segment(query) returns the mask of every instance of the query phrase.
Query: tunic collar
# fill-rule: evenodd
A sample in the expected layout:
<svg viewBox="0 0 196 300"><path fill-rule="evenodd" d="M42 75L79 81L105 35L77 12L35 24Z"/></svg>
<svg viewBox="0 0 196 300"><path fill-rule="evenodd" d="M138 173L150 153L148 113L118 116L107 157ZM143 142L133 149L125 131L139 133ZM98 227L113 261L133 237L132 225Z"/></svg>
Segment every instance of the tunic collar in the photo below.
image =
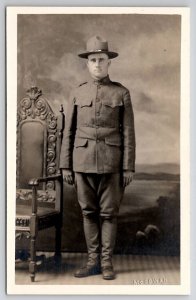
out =
<svg viewBox="0 0 196 300"><path fill-rule="evenodd" d="M99 79L95 79L91 77L90 78L90 82L96 85L103 84L107 84L111 82L110 77L109 79L109 75L107 75L107 76L103 78L98 80Z"/></svg>

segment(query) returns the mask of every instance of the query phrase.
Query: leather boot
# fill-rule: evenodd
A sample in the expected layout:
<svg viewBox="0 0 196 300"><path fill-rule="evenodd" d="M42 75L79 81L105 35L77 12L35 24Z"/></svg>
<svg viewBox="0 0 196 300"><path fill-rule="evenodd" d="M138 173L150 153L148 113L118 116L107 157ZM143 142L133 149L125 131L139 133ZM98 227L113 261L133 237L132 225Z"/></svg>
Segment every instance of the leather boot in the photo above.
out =
<svg viewBox="0 0 196 300"><path fill-rule="evenodd" d="M94 262L91 260L93 259L89 260L88 260L87 264L75 272L74 276L80 278L94 275L101 274L101 269L100 260L98 259L99 260L94 260Z"/></svg>
<svg viewBox="0 0 196 300"><path fill-rule="evenodd" d="M102 218L102 234L101 238L102 242L101 267L102 269L103 279L110 280L114 279L115 278L115 274L113 269L112 260L113 250L115 245L117 226L117 219L115 218Z"/></svg>
<svg viewBox="0 0 196 300"><path fill-rule="evenodd" d="M88 260L85 266L83 266L78 270L75 272L74 276L77 277L85 277L93 275L100 274L101 273L100 254L100 243L101 245L100 238L100 227L99 216L98 216L94 214L87 216L83 216L83 221L84 231L86 242L88 253Z"/></svg>
<svg viewBox="0 0 196 300"><path fill-rule="evenodd" d="M103 266L102 269L102 273L103 279L107 280L111 280L115 279L115 274L113 268L113 266L111 265L109 266Z"/></svg>

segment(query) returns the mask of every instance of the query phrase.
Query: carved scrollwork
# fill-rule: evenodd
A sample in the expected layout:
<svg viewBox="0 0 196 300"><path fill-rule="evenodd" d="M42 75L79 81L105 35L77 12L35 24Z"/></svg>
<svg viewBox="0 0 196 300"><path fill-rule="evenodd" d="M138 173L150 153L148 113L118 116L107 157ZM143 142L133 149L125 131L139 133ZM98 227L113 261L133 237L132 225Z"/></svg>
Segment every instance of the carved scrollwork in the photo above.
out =
<svg viewBox="0 0 196 300"><path fill-rule="evenodd" d="M48 125L49 129L53 129L52 130L56 129L57 123L57 119L54 115L50 114L49 115L50 118L48 119L49 123L48 121L49 124Z"/></svg>
<svg viewBox="0 0 196 300"><path fill-rule="evenodd" d="M44 100L43 102L43 98L38 98L35 102L35 112L38 117L39 115L41 120L45 120L48 115L49 111L48 112L49 108L47 104Z"/></svg>
<svg viewBox="0 0 196 300"><path fill-rule="evenodd" d="M48 125L49 129L48 134L48 142L47 161L47 174L48 176L52 175L56 173L56 161L55 163L56 155L56 150L57 132L56 128L57 126L57 118L53 116L51 116L51 118L49 121ZM46 185L48 189L52 189L56 187L55 186L54 183L50 183Z"/></svg>
<svg viewBox="0 0 196 300"><path fill-rule="evenodd" d="M49 181L48 183L47 181L47 189L49 190L53 190L55 187L55 185L53 181ZM47 200L49 201L47 202L53 202L51 198Z"/></svg>
<svg viewBox="0 0 196 300"><path fill-rule="evenodd" d="M16 193L16 201L22 200L23 202L24 200L28 201L32 200L32 191L30 190L17 190Z"/></svg>
<svg viewBox="0 0 196 300"><path fill-rule="evenodd" d="M55 193L54 191L50 191L38 190L37 195L37 200L40 202L55 202ZM32 192L31 190L19 189L21 190L17 190L16 197L16 201L31 201L32 199ZM47 183L48 189L49 190L54 190L54 186L53 182L49 182ZM21 218L20 219L21 221Z"/></svg>
<svg viewBox="0 0 196 300"><path fill-rule="evenodd" d="M56 166L53 166L49 165L47 169L48 176L49 174L50 176L54 174L56 170L55 167Z"/></svg>
<svg viewBox="0 0 196 300"><path fill-rule="evenodd" d="M46 126L47 136L47 141L46 146L47 144L46 153L46 166L44 166L44 170L46 170L46 174L43 174L43 176L53 175L57 172L56 161L56 153L57 133L58 135L57 128L57 118L54 114L51 108L46 99L42 97L42 91L36 87L31 87L27 92L27 97L23 98L18 105L17 120L17 128L19 128L20 122L27 120L39 120ZM46 184L46 188L50 187L49 189L51 190L51 184ZM52 187L55 189L55 185L53 183ZM17 143L17 149L19 148ZM17 174L17 179L18 178L18 172Z"/></svg>
<svg viewBox="0 0 196 300"><path fill-rule="evenodd" d="M18 114L18 121L19 121L21 120L19 119L24 120L29 116L31 116L32 112L32 103L30 99L29 98L25 98L21 100L20 105L20 110Z"/></svg>
<svg viewBox="0 0 196 300"><path fill-rule="evenodd" d="M31 237L30 232L26 231L24 232L16 232L15 239L16 239L20 240L24 237L28 239Z"/></svg>
<svg viewBox="0 0 196 300"><path fill-rule="evenodd" d="M31 100L28 98L24 98L23 100L22 98L21 105L22 109L24 112L29 109L31 108Z"/></svg>
<svg viewBox="0 0 196 300"><path fill-rule="evenodd" d="M52 126L55 127L55 125L49 125L54 123L55 117L49 105L46 100L42 97L42 91L40 90L36 87L31 87L27 92L28 97L24 98L19 102L18 111L19 120L24 120L28 118L28 117L33 118L33 119L37 117L43 120L47 119L49 124L48 127Z"/></svg>
<svg viewBox="0 0 196 300"><path fill-rule="evenodd" d="M52 161L55 157L55 155L54 151L50 151L50 149L47 154L48 160L48 161Z"/></svg>
<svg viewBox="0 0 196 300"><path fill-rule="evenodd" d="M56 138L55 134L49 134L48 138L48 142L51 143L55 143L56 139Z"/></svg>
<svg viewBox="0 0 196 300"><path fill-rule="evenodd" d="M29 96L30 100L35 100L42 95L42 91L39 89L37 89L39 88L34 86L32 87L31 88L27 90L27 95Z"/></svg>

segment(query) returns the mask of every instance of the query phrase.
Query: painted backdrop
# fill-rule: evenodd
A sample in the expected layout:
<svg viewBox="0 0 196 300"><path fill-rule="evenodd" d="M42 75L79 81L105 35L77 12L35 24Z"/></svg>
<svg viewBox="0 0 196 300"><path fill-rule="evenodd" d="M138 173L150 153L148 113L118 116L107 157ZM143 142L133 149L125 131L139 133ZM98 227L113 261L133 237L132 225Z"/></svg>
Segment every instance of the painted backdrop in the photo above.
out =
<svg viewBox="0 0 196 300"><path fill-rule="evenodd" d="M179 167L180 107L180 45L181 23L180 16L174 15L153 15L121 14L117 15L18 15L18 101L25 96L25 91L31 86L39 86L48 99L54 111L57 113L62 103L66 112L67 102L72 88L87 79L86 61L76 55L85 50L86 40L94 35L100 35L109 41L109 49L119 53L119 57L113 60L110 69L110 78L115 81L119 81L130 90L135 117L136 139L137 148L136 153L136 170L135 181L127 188L119 216L119 230L117 240L116 251L124 252L145 251L153 253L179 253L179 228L180 224L179 213ZM85 251L84 238L82 232L82 224L80 211L73 188L65 185L63 240L63 249L67 251ZM46 249L53 248L50 235L40 237L40 247Z"/></svg>

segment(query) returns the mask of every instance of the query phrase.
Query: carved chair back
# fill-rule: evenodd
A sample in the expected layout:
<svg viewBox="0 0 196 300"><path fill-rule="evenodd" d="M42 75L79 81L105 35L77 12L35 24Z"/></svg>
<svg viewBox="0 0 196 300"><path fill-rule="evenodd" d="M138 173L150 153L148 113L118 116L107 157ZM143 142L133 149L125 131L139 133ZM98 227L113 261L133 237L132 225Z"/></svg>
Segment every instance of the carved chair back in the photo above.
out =
<svg viewBox="0 0 196 300"><path fill-rule="evenodd" d="M61 141L62 132L64 124L63 113L63 108L61 108L59 116L56 116L52 110L46 98L42 94L41 90L36 87L32 87L27 92L27 97L23 98L18 104L17 115L17 195L16 204L24 204L31 205L32 197L32 192L28 184L29 180L36 178L52 176L59 173L59 161ZM55 194L60 193L58 183L54 181L48 181L39 184L38 191L38 206L46 206L60 209L60 196Z"/></svg>

